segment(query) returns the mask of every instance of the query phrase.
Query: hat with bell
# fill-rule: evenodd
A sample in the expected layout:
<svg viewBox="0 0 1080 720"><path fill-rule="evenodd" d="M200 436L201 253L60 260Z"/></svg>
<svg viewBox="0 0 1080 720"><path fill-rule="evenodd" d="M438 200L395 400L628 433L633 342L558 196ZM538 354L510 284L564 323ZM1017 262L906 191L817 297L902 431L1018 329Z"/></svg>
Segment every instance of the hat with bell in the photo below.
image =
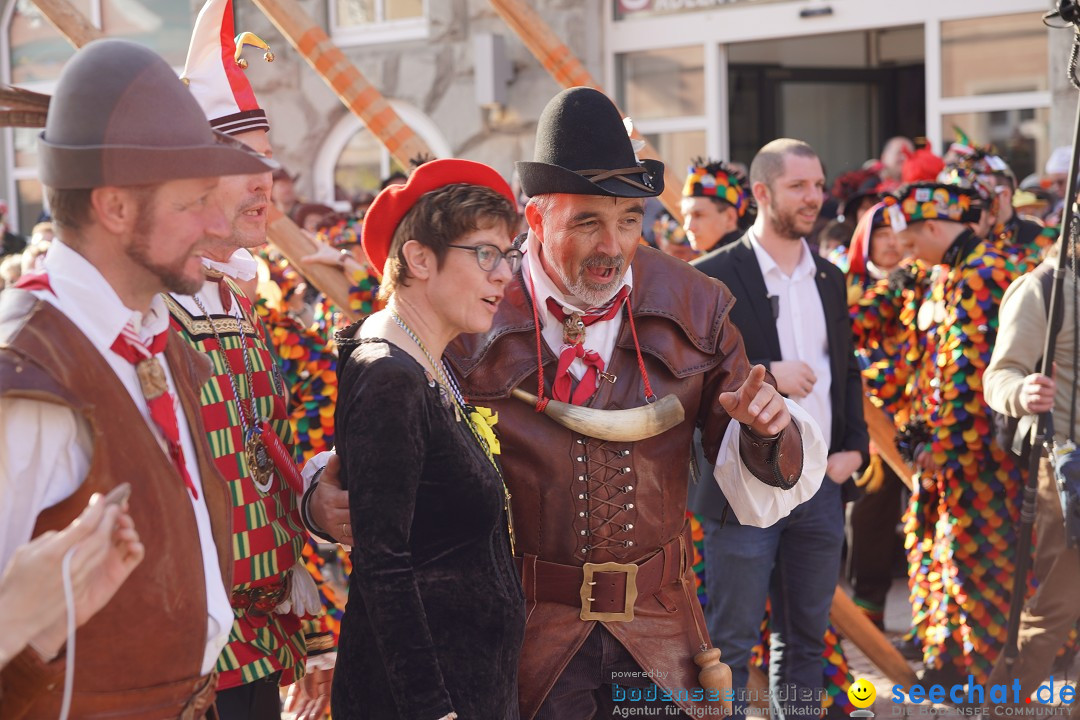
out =
<svg viewBox="0 0 1080 720"><path fill-rule="evenodd" d="M649 159L639 161L625 123L617 108L606 95L590 87L574 87L561 92L548 103L538 122L534 159L531 163L522 161L515 163L523 192L529 196L559 193L635 198L658 196L664 189L664 163Z"/></svg>
<svg viewBox="0 0 1080 720"><path fill-rule="evenodd" d="M267 44L252 33L235 34L233 0L208 0L197 17L182 78L203 109L212 127L230 135L236 135L257 129L270 130L266 112L260 107L244 71L249 66L242 54L245 47L250 46L264 50L264 60L272 63L274 56Z"/></svg>

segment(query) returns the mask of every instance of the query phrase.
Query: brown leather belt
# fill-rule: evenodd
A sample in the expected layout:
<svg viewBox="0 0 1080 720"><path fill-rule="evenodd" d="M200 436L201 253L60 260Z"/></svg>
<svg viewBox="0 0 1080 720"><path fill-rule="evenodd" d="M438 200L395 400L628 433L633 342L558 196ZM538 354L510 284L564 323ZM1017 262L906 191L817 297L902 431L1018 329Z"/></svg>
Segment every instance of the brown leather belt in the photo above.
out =
<svg viewBox="0 0 1080 720"><path fill-rule="evenodd" d="M287 574L283 578L278 578L257 587L251 587L240 590L233 590L231 596L231 606L235 609L241 609L246 610L248 614L258 617L268 616L274 609L289 597L290 579Z"/></svg>
<svg viewBox="0 0 1080 720"><path fill-rule="evenodd" d="M72 716L92 720L160 720L164 718L175 718L179 720L199 720L212 711L215 699L218 676L215 670L206 676L145 688L137 688L120 691L90 692L74 692L72 704ZM38 703L31 707L25 717L32 718L56 717L59 713L62 693L57 689L38 699Z"/></svg>
<svg viewBox="0 0 1080 720"><path fill-rule="evenodd" d="M635 603L638 596L651 595L666 586L679 580L684 569L685 549L689 544L688 528L684 528L683 534L674 538L643 561L636 563L586 563L581 567L542 561L532 554L514 558L522 580L527 602L544 601L579 607L581 620L597 620L607 622L624 622L633 620Z"/></svg>

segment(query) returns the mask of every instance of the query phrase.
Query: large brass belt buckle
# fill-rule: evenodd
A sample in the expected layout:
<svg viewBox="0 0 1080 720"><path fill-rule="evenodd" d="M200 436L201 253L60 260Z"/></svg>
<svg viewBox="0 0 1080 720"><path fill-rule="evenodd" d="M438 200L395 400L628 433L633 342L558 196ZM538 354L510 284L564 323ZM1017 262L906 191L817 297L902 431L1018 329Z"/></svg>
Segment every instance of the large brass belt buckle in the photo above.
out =
<svg viewBox="0 0 1080 720"><path fill-rule="evenodd" d="M605 563L585 563L582 568L584 576L580 590L581 606L580 619L584 621L595 620L606 622L628 622L634 620L634 607L638 593L636 578L639 566L635 564L626 564L611 562ZM622 612L595 612L591 610L593 588L596 584L594 574L598 572L618 572L625 573L626 577L624 603L624 608Z"/></svg>

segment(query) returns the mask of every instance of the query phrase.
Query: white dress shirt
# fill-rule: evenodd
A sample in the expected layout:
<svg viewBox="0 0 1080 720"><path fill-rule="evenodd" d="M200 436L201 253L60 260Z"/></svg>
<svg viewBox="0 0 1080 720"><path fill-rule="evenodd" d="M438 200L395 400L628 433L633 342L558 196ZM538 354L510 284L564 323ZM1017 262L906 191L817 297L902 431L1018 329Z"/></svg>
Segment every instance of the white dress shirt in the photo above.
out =
<svg viewBox="0 0 1080 720"><path fill-rule="evenodd" d="M0 546L0 567L4 566L18 547L31 539L32 530L41 511L71 496L82 484L89 469L92 446L90 430L81 416L66 406L29 399L0 399ZM167 444L151 418L134 365L111 350L111 346L129 319L145 340L169 328L169 315L162 299L158 295L145 315L127 308L99 271L78 253L56 240L46 256L45 267L53 292L37 291L33 294L62 311L101 353L130 396L167 455ZM227 641L233 622L233 612L222 578L191 432L178 397L168 363L162 355L162 364L178 421L181 443L188 473L198 493L198 500L187 493L194 509L204 569L208 613L206 643L201 672L210 673ZM152 533L155 529L139 527L139 533Z"/></svg>
<svg viewBox="0 0 1080 720"><path fill-rule="evenodd" d="M787 491L764 484L745 467L739 455L740 425L737 421L730 424L724 437L714 470L715 478L741 524L768 527L789 514L797 505L812 497L820 486L824 473L828 446L816 424L808 414L791 401L787 401L789 411L802 433L804 460L802 477L795 487ZM535 269L529 249L530 240L523 244L523 277L530 296L534 293L542 299L537 303L538 315L542 325L541 334L549 348L558 356L563 346L562 325L547 308L546 297L553 297L569 309L576 309L558 289L537 258ZM622 321L621 311L613 319L595 322L587 328L584 344L585 349L596 351L603 360L605 368L609 366ZM569 368L577 380L582 377L585 367L579 358ZM623 283L632 289L632 268L628 268Z"/></svg>
<svg viewBox="0 0 1080 720"><path fill-rule="evenodd" d="M757 239L752 229L747 236L753 248L767 289L778 311L775 318L782 359L786 361L802 361L810 367L816 378L812 391L806 397L793 399L818 423L827 448L831 445L832 417L831 385L832 379L825 312L815 278L817 270L806 240L802 239L800 260L790 276L785 274Z"/></svg>

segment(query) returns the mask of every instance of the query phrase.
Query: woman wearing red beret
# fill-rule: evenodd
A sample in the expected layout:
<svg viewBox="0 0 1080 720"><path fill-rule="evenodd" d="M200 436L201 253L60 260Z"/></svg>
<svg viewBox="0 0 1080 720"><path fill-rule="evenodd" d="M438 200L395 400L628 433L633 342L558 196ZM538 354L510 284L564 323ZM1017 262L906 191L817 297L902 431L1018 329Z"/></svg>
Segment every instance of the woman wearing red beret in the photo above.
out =
<svg viewBox="0 0 1080 720"><path fill-rule="evenodd" d="M388 299L387 308L370 316L349 338L339 338L342 366L335 419L343 479L349 492L353 545L349 603L343 619L332 696L332 715L338 720L353 718L432 720L459 716L464 720L517 718L517 664L525 623L524 600L512 558L509 500L497 462L499 446L491 426L498 419L464 399L441 353L458 334L488 332L505 289L522 261L510 238L517 221L511 188L492 168L475 162L447 159L422 164L404 185L389 186L378 195L365 218L361 244L375 269L383 268L381 291Z"/></svg>

